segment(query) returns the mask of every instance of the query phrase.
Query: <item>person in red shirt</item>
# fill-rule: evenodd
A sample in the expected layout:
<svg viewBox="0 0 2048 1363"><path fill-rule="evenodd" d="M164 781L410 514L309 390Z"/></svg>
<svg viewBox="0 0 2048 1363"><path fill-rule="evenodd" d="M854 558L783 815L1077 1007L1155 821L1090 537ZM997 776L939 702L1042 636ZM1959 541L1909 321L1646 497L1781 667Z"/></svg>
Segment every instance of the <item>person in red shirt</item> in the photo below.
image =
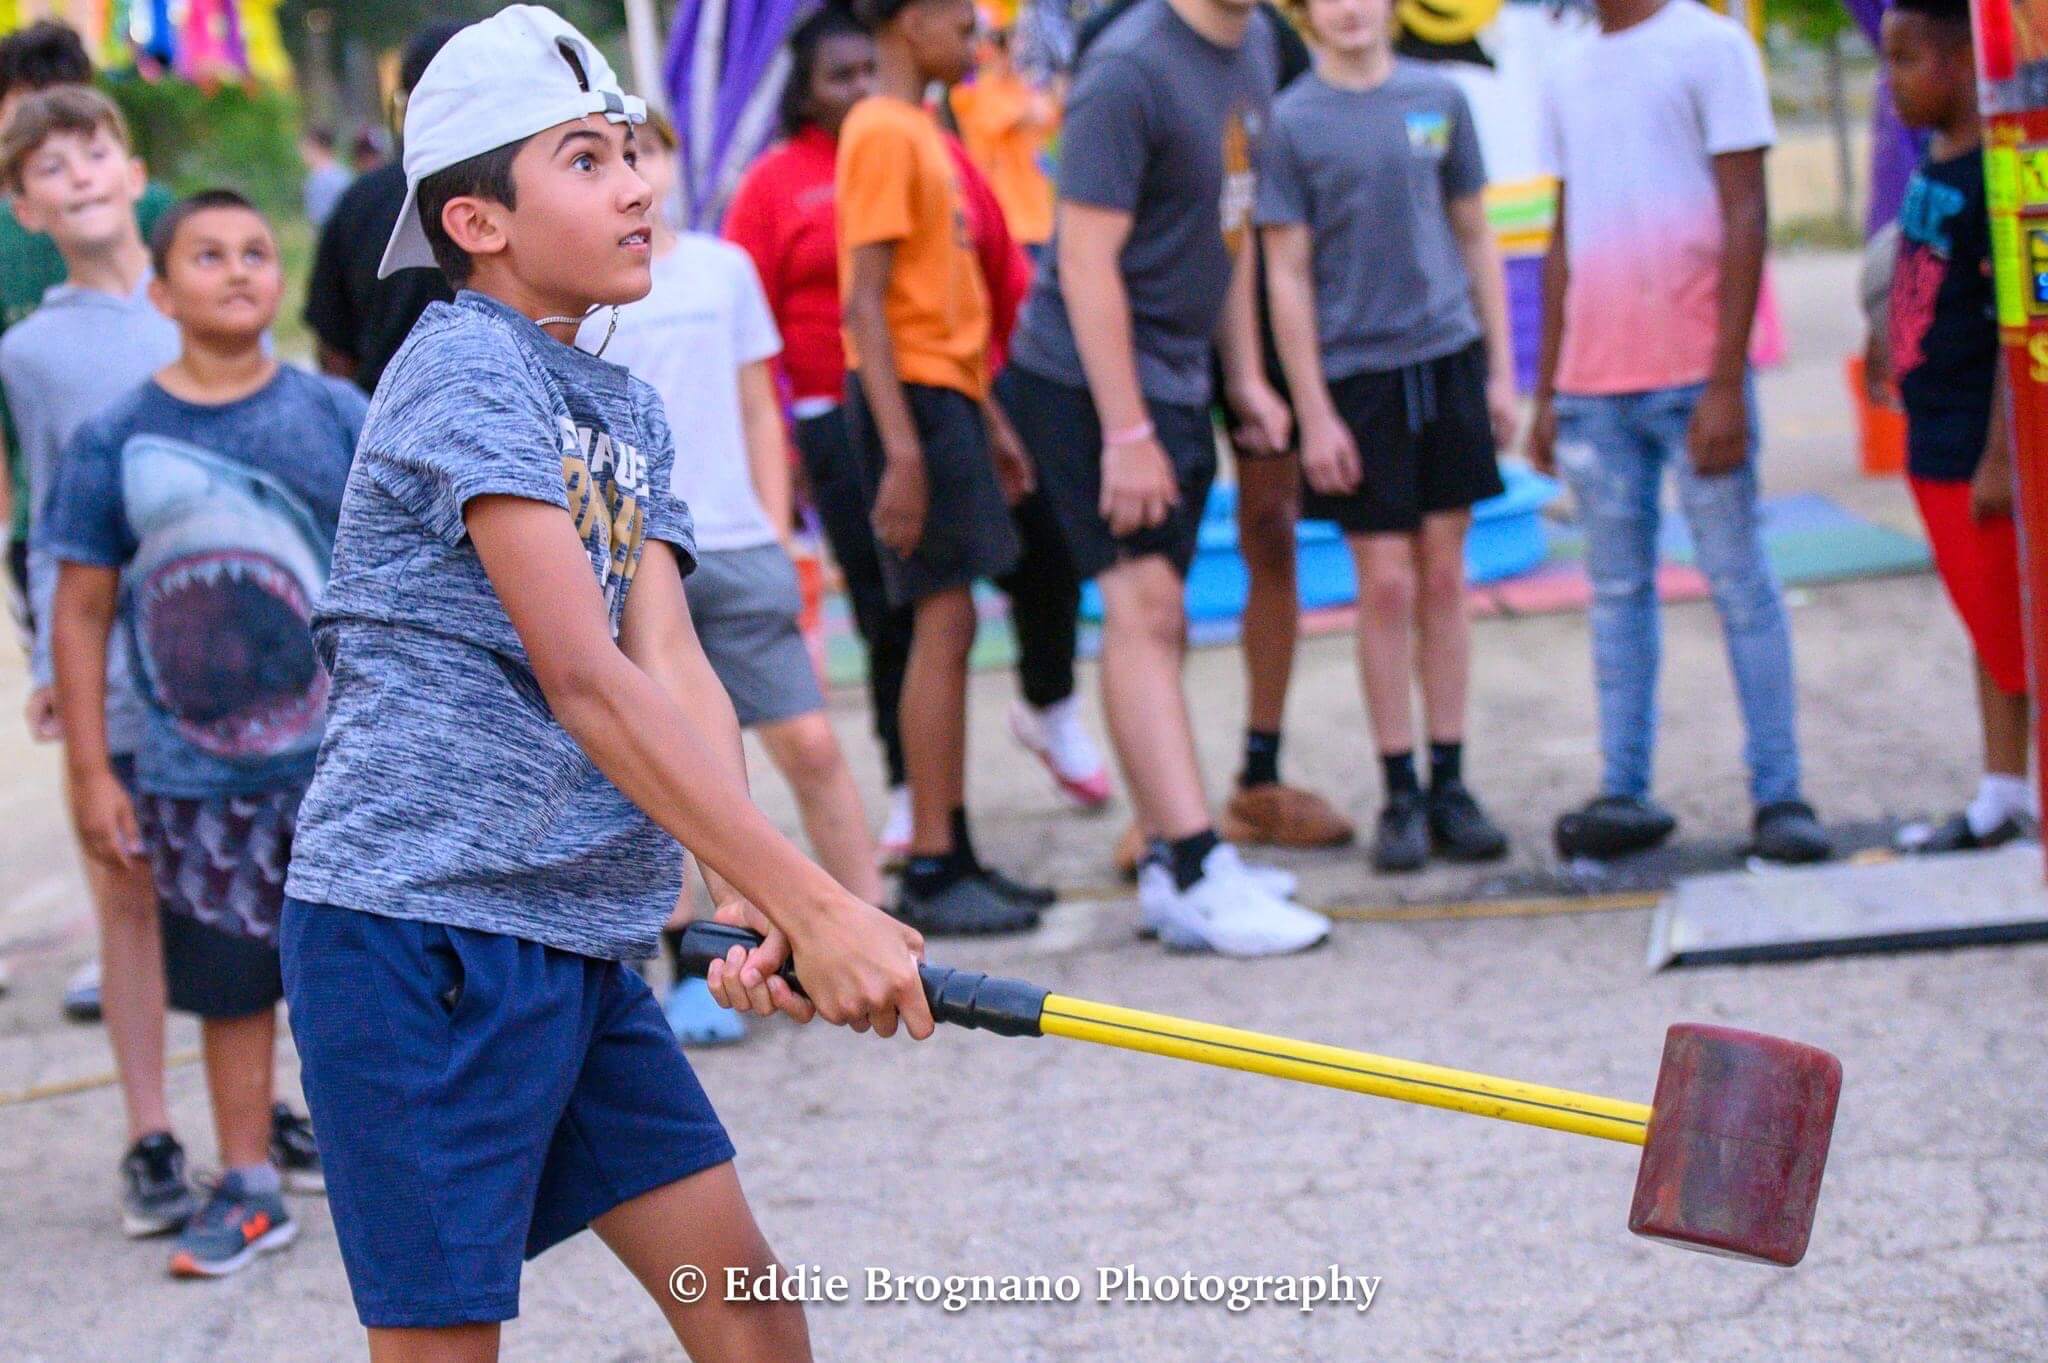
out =
<svg viewBox="0 0 2048 1363"><path fill-rule="evenodd" d="M862 469L840 409L845 383L836 237L834 179L839 128L851 106L876 88L874 40L843 10L829 5L797 27L790 39L791 69L780 109L785 138L756 161L737 188L722 233L752 255L785 344L780 364L810 495L844 579L858 630L868 650L870 694L891 784L889 815L880 840L885 856L899 859L909 840L909 808L897 712L910 640L910 611L888 606L870 517L875 489ZM1100 808L1110 796L1107 767L1082 720L1073 690L1079 587L1045 507L1035 494L1014 509L1025 554L999 584L1010 598L1023 696L1010 712L1011 732L1046 765L1062 792L1080 808ZM991 299L990 371L1000 371L1015 318L1030 281L1030 263L1006 227L998 200L957 140L948 136L971 234Z"/></svg>

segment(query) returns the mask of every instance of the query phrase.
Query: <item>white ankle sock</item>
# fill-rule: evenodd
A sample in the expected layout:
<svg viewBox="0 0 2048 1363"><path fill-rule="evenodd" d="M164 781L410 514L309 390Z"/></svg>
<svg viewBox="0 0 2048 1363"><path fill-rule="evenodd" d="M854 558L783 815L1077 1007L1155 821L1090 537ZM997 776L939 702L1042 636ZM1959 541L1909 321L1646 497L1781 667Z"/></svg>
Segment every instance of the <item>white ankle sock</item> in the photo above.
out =
<svg viewBox="0 0 2048 1363"><path fill-rule="evenodd" d="M269 1163L244 1167L238 1167L230 1170L246 1193L253 1195L274 1194L281 1190L281 1177L275 1166Z"/></svg>
<svg viewBox="0 0 2048 1363"><path fill-rule="evenodd" d="M1997 774L1986 774L1981 778L1977 793L1965 811L1972 832L1979 838L1988 836L2009 818L2022 816L2033 817L2035 813L2033 792L2029 782L2021 777Z"/></svg>

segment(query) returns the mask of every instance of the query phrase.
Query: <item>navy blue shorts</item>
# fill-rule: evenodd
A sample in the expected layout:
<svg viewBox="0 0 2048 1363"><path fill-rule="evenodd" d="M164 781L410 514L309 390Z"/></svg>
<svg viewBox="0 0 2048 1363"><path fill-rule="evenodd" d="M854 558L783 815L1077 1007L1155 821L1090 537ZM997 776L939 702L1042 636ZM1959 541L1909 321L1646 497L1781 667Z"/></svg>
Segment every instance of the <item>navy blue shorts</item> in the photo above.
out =
<svg viewBox="0 0 2048 1363"><path fill-rule="evenodd" d="M365 1327L438 1327L507 1320L517 1315L521 1264L628 1200L733 1158L733 1147L645 983L626 967L504 935L399 919L287 899L279 929L285 991L338 1238L358 1315Z"/></svg>

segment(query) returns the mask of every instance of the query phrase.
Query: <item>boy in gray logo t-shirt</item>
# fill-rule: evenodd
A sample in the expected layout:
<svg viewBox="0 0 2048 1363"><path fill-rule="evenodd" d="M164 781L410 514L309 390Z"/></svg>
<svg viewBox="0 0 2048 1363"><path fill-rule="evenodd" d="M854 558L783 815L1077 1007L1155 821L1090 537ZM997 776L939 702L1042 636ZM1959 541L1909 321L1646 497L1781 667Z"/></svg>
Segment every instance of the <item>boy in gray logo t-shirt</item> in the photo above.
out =
<svg viewBox="0 0 2048 1363"><path fill-rule="evenodd" d="M760 947L711 964L708 985L724 1005L928 1036L933 1026L916 967L922 939L846 891L796 850L749 801L735 715L696 639L682 582L695 556L689 513L669 492L674 442L653 389L571 343L586 313L648 293L651 192L634 169L641 102L624 96L603 56L555 13L515 5L451 38L413 90L403 131L409 192L383 269L435 263L463 291L427 311L382 377L360 440L316 629L332 678L329 725L300 820L280 934L285 987L352 1295L362 1320L380 1357L436 1357L517 1312L521 1262L595 1223L693 1348L714 1337L744 1356L806 1357L800 1307L678 1301L665 1287L675 1264L756 1274L774 1263L730 1168L733 1148L644 982L621 962L649 954L682 889L683 846L698 854L721 917L767 934ZM792 957L800 964L808 1002L776 975Z"/></svg>
<svg viewBox="0 0 2048 1363"><path fill-rule="evenodd" d="M1307 0L1305 11L1317 66L1277 101L1258 202L1275 333L1299 419L1305 518L1335 521L1345 533L1360 583L1360 673L1388 793L1375 836L1374 865L1383 873L1418 870L1432 854L1454 861L1488 861L1506 853L1507 840L1464 785L1462 741L1469 644L1462 562L1472 505L1502 491L1496 444L1512 437L1516 404L1503 268L1484 209L1485 174L1472 114L1449 77L1394 57L1384 1L1361 7L1351 0ZM1429 729L1429 788L1417 776L1412 693L1419 685Z"/></svg>

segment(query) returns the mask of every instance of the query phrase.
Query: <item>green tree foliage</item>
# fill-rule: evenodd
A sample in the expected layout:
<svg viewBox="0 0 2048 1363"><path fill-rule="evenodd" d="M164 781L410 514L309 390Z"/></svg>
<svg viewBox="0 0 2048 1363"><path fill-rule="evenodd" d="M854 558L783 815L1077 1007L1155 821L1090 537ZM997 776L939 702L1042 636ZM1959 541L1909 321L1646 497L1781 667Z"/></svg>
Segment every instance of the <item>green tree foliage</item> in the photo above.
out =
<svg viewBox="0 0 2048 1363"><path fill-rule="evenodd" d="M137 154L143 158L151 175L181 194L216 186L233 187L273 216L298 213L303 169L295 145L298 122L296 101L288 93L225 84L211 90L180 80L147 81L133 76L111 77L105 85L128 119Z"/></svg>
<svg viewBox="0 0 2048 1363"><path fill-rule="evenodd" d="M379 50L400 46L413 31L429 22L445 20L471 21L484 18L504 7L505 0L345 0L285 0L278 11L285 38L295 58L303 57L306 15L318 9L328 12L337 43L356 38ZM554 0L550 5L594 40L605 45L623 32L623 7L614 0Z"/></svg>
<svg viewBox="0 0 2048 1363"><path fill-rule="evenodd" d="M1802 42L1824 47L1833 39L1854 27L1842 0L1765 0L1765 16L1767 24L1783 27L1793 37Z"/></svg>

